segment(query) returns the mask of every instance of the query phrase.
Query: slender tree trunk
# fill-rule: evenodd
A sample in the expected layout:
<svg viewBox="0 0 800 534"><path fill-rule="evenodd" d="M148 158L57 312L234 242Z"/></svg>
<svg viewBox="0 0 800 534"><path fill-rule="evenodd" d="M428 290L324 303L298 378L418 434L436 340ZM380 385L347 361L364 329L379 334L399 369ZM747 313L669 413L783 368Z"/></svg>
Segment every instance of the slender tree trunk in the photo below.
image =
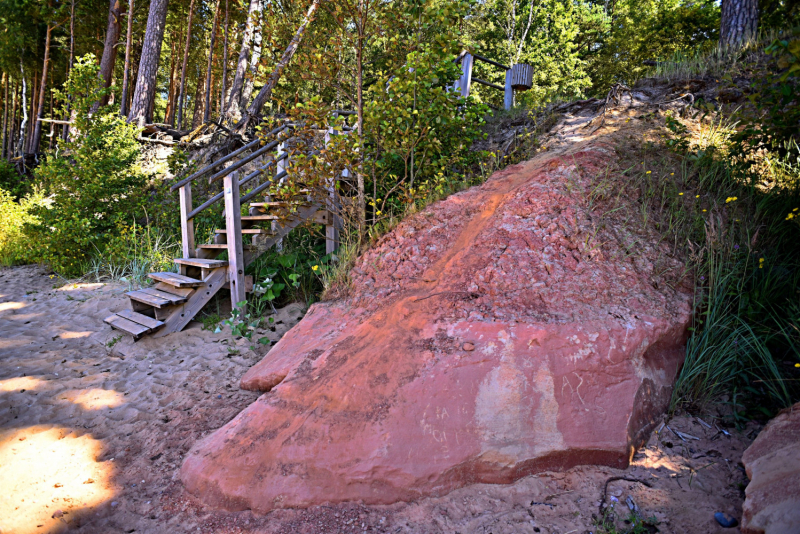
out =
<svg viewBox="0 0 800 534"><path fill-rule="evenodd" d="M9 95L8 86L9 81L7 73L3 73L4 99L4 103L3 124L2 151L0 151L1 157L4 157L6 150L7 143L8 109L8 99Z"/></svg>
<svg viewBox="0 0 800 534"><path fill-rule="evenodd" d="M731 48L740 48L756 37L757 33L759 12L758 11L758 0L722 0L721 13L721 21L720 42L723 46Z"/></svg>
<svg viewBox="0 0 800 534"><path fill-rule="evenodd" d="M191 0L189 11L186 37L186 41L181 72L179 95L177 113L177 123L176 127L180 130L183 126L183 120L185 97L185 84L191 38L192 30L192 23L195 0Z"/></svg>
<svg viewBox="0 0 800 534"><path fill-rule="evenodd" d="M357 132L360 152L363 145L363 127L364 121L363 114L363 77L364 21L362 17L358 30L359 34L358 38L356 54L357 58L356 70L357 78ZM360 229L362 233L366 230L366 212L365 189L363 165L359 156L358 169L356 174L357 186L358 217L359 221Z"/></svg>
<svg viewBox="0 0 800 534"><path fill-rule="evenodd" d="M203 107L204 101L203 97L204 93L204 83L205 79L197 71L197 83L194 101L194 109L191 126L192 130L194 130L202 124L203 114L204 116Z"/></svg>
<svg viewBox="0 0 800 534"><path fill-rule="evenodd" d="M30 87L31 97L31 102L29 114L32 120L28 123L25 142L25 153L32 153L31 148L35 126L37 111L37 101L38 93L37 89L39 85L38 72L35 72L33 83Z"/></svg>
<svg viewBox="0 0 800 534"><path fill-rule="evenodd" d="M19 143L18 151L20 155L24 154L25 146L27 122L28 122L27 101L27 85L23 66L22 62L22 58L20 58L20 66L22 78L21 107L22 119L20 123L18 145Z"/></svg>
<svg viewBox="0 0 800 534"><path fill-rule="evenodd" d="M229 11L228 0L225 0L225 22L224 31L223 54L222 62L223 62L222 78L221 83L221 94L219 108L220 116L223 112L227 85L228 65L229 60L228 55L229 27Z"/></svg>
<svg viewBox="0 0 800 534"><path fill-rule="evenodd" d="M74 32L75 10L75 0L71 0L70 7L70 32L69 59L67 65L66 75L68 79L73 65L74 57ZM66 113L63 119L68 121L71 116L71 97L68 99ZM62 132L62 137L64 141L68 140L69 134L69 125L64 125Z"/></svg>
<svg viewBox="0 0 800 534"><path fill-rule="evenodd" d="M216 0L216 11L214 19L210 41L205 86L205 97L204 106L203 123L209 123L211 108L212 74L213 57L220 12L220 1Z"/></svg>
<svg viewBox="0 0 800 534"><path fill-rule="evenodd" d="M110 0L106 34L103 52L100 64L100 68L99 75L103 81L103 87L108 88L111 86L113 73L117 55L117 44L120 36L121 26L120 18L121 14L120 0ZM104 105L108 104L109 97L106 95L100 99L100 105Z"/></svg>
<svg viewBox="0 0 800 534"><path fill-rule="evenodd" d="M132 25L133 21L134 0L129 0L127 19L127 28L126 39L125 58L121 99L120 98L121 104L120 114L123 116L127 116L128 112L129 98L129 89L131 66Z"/></svg>
<svg viewBox="0 0 800 534"><path fill-rule="evenodd" d="M250 0L248 15L242 37L242 44L233 81L231 87L229 96L226 102L225 111L226 118L231 119L237 118L242 112L238 106L242 92L248 64L248 60L251 54L251 44L260 0Z"/></svg>
<svg viewBox="0 0 800 534"><path fill-rule="evenodd" d="M19 81L15 81L11 118L9 143L6 149L6 158L11 159L14 155L14 150L16 135L15 136L16 129L18 108L19 96L19 91L20 85Z"/></svg>
<svg viewBox="0 0 800 534"><path fill-rule="evenodd" d="M129 122L136 121L141 127L149 118L148 113L154 101L156 87L158 66L161 46L163 41L168 4L168 0L151 0L148 20L146 28L133 99L128 117Z"/></svg>
<svg viewBox="0 0 800 534"><path fill-rule="evenodd" d="M175 110L175 101L177 93L177 86L175 77L177 60L176 55L176 43L181 41L180 37L179 39L173 39L171 44L170 63L170 78L167 102L165 113L165 123L169 124L174 126Z"/></svg>
<svg viewBox="0 0 800 534"><path fill-rule="evenodd" d="M49 149L52 150L54 146L54 137L55 131L54 133L55 124L51 121L49 132ZM54 102L54 96L52 90L50 93L50 113L49 115L51 119L53 118ZM51 77L51 83L52 81L52 75Z"/></svg>
<svg viewBox="0 0 800 534"><path fill-rule="evenodd" d="M258 68L262 51L262 46L263 36L261 26L254 34L251 59L249 63L249 67L250 75L245 78L239 105L239 109L246 109L249 103L251 98L256 77L258 73ZM259 0L259 12L263 4Z"/></svg>
<svg viewBox="0 0 800 534"><path fill-rule="evenodd" d="M38 153L40 146L42 131L42 124L40 119L44 118L46 84L50 57L50 49L51 37L53 26L49 25L46 33L45 52L42 74L38 97L38 107L36 115L36 121L34 125L34 131L31 148L31 152Z"/></svg>
<svg viewBox="0 0 800 534"><path fill-rule="evenodd" d="M282 75L302 41L303 36L308 26L314 19L321 0L313 0L302 23L298 28L296 32L273 71L257 95L244 114L242 118L236 126L236 131L240 133L244 132L252 118L258 115L266 102L271 96L272 91Z"/></svg>

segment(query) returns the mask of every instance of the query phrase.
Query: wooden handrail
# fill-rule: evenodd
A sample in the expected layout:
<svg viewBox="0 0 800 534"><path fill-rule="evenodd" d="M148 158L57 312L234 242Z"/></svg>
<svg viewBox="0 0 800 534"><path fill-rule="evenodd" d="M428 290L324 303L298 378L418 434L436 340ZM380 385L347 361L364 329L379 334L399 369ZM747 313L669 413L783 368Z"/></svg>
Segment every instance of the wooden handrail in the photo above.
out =
<svg viewBox="0 0 800 534"><path fill-rule="evenodd" d="M171 186L170 190L175 191L184 185L207 173L217 167L235 158L239 155L261 144L262 139L260 138L251 142L237 150L210 164L191 175L179 181ZM287 125L283 125L269 132L266 137L272 136L277 134L290 126Z"/></svg>
<svg viewBox="0 0 800 534"><path fill-rule="evenodd" d="M236 162L232 165L221 170L208 178L208 183L210 184L218 180L239 169L248 163L268 152L272 150L284 140L277 140L262 147Z"/></svg>
<svg viewBox="0 0 800 534"><path fill-rule="evenodd" d="M239 185L240 187L254 178L265 172L271 165L288 157L288 153L285 152L260 168L240 180ZM223 198L224 194L222 192L215 195L201 205L190 212L186 216L187 220L193 219L203 211ZM244 202L246 200L242 199L240 203ZM262 187L259 192L263 190Z"/></svg>
<svg viewBox="0 0 800 534"><path fill-rule="evenodd" d="M492 60L476 54L471 54L474 58L479 60L493 65L503 69L506 70L510 70L510 67L506 66L502 64Z"/></svg>
<svg viewBox="0 0 800 534"><path fill-rule="evenodd" d="M494 84L484 80L473 77L471 81L490 87L497 89L501 91L505 91L505 88L501 86Z"/></svg>
<svg viewBox="0 0 800 534"><path fill-rule="evenodd" d="M248 201L260 193L269 186L277 180L284 178L288 174L286 171L282 171L273 178L266 181L262 184L255 188L240 199L240 205Z"/></svg>

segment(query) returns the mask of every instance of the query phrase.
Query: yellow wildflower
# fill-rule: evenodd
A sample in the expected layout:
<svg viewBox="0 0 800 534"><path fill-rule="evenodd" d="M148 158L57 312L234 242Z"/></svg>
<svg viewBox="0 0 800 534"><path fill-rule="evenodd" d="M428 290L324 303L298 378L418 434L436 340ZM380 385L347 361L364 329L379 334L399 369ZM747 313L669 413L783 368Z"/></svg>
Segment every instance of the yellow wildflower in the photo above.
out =
<svg viewBox="0 0 800 534"><path fill-rule="evenodd" d="M313 267L312 265L312 270L315 271L316 271L320 268L319 267L318 265L314 265Z"/></svg>
<svg viewBox="0 0 800 534"><path fill-rule="evenodd" d="M646 171L646 174L651 174L651 171Z"/></svg>
<svg viewBox="0 0 800 534"><path fill-rule="evenodd" d="M738 200L738 197L729 197L726 199L726 203L729 203Z"/></svg>
<svg viewBox="0 0 800 534"><path fill-rule="evenodd" d="M682 196L685 194L682 192L678 194L680 195L678 196Z"/></svg>

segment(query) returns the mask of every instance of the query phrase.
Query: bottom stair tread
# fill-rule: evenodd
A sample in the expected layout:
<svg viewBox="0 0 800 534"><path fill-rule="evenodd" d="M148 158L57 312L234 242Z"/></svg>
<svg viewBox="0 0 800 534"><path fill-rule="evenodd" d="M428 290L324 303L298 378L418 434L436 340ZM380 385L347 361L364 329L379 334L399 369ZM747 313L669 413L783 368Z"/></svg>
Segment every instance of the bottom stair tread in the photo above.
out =
<svg viewBox="0 0 800 534"><path fill-rule="evenodd" d="M133 336L135 340L143 335L154 331L165 325L165 323L135 312L126 310L107 317L104 321L114 328L125 332Z"/></svg>

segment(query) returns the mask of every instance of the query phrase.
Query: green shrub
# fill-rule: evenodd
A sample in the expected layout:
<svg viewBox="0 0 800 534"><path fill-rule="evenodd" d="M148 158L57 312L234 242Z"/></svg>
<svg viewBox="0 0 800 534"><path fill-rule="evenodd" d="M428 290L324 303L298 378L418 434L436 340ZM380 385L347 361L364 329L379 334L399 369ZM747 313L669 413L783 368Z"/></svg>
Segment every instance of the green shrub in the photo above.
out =
<svg viewBox="0 0 800 534"><path fill-rule="evenodd" d="M31 192L31 183L23 176L18 173L14 165L5 160L0 159L0 189L3 189L10 193L16 199L20 199L27 194Z"/></svg>
<svg viewBox="0 0 800 534"><path fill-rule="evenodd" d="M19 200L15 199L13 194L0 187L0 265L8 266L23 263L28 263L35 260L38 252L36 242L30 239L25 233L26 226L38 224L41 220L33 213L38 210L50 206L50 200L43 195L42 191L38 189Z"/></svg>
<svg viewBox="0 0 800 534"><path fill-rule="evenodd" d="M93 54L78 58L62 93L56 92L60 101L66 102L68 94L72 99L72 107L75 112L74 126L75 132L69 141L62 143L57 154L49 157L35 172L35 176L52 198L53 202L50 208L36 211L41 220L31 235L41 248L40 259L65 275L77 275L92 253L102 250L121 223L141 215L147 179L137 165L140 149L136 139L138 131L134 125L129 124L108 106L92 111L98 98L109 91L101 86L97 76L98 70Z"/></svg>

